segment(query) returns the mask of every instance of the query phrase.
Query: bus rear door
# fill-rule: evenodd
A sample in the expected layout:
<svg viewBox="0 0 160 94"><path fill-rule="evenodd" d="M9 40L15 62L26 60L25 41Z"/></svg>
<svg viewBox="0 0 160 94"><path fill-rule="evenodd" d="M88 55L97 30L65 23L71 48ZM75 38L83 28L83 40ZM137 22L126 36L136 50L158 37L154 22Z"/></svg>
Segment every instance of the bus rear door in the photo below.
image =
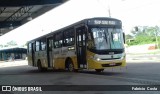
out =
<svg viewBox="0 0 160 94"><path fill-rule="evenodd" d="M31 53L32 61L33 66L35 66L35 43L31 43L31 51L32 55Z"/></svg>
<svg viewBox="0 0 160 94"><path fill-rule="evenodd" d="M53 39L54 38L51 37L47 38L47 55L48 67L53 67L53 56L52 52L53 44Z"/></svg>
<svg viewBox="0 0 160 94"><path fill-rule="evenodd" d="M86 38L85 40L86 36L85 26L80 26L82 27L77 27L76 30L76 50L77 56L78 68L86 68Z"/></svg>

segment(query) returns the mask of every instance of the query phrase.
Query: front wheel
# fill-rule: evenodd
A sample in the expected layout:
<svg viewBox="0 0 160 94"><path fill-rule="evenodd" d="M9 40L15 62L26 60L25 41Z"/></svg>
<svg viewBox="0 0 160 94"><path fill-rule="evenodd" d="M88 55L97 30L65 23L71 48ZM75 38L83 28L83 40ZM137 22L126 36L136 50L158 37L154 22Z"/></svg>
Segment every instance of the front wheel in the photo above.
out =
<svg viewBox="0 0 160 94"><path fill-rule="evenodd" d="M73 72L74 70L74 66L72 60L69 59L67 63L67 69L69 72Z"/></svg>
<svg viewBox="0 0 160 94"><path fill-rule="evenodd" d="M98 72L103 72L105 70L103 69L95 69L97 73Z"/></svg>

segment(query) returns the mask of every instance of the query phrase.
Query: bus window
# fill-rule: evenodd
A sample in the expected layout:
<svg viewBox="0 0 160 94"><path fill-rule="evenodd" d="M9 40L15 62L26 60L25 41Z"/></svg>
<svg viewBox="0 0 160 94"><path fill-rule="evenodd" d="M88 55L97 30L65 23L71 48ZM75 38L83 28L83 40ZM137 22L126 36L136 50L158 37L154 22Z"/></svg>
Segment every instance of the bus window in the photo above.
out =
<svg viewBox="0 0 160 94"><path fill-rule="evenodd" d="M71 29L64 31L64 46L69 46L74 45L74 29Z"/></svg>
<svg viewBox="0 0 160 94"><path fill-rule="evenodd" d="M63 42L62 41L63 37L63 33L61 32L54 35L54 48L58 48L62 47Z"/></svg>
<svg viewBox="0 0 160 94"><path fill-rule="evenodd" d="M58 41L55 41L54 44L54 48L57 48L58 46Z"/></svg>
<svg viewBox="0 0 160 94"><path fill-rule="evenodd" d="M41 48L42 52L44 50L46 50L46 41L45 40L41 40Z"/></svg>
<svg viewBox="0 0 160 94"><path fill-rule="evenodd" d="M39 51L40 49L40 41L36 41L36 51Z"/></svg>
<svg viewBox="0 0 160 94"><path fill-rule="evenodd" d="M52 51L52 47L53 43L52 45L53 41L54 40L49 40L49 51Z"/></svg>
<svg viewBox="0 0 160 94"><path fill-rule="evenodd" d="M32 51L32 47L31 43L29 43L28 48L29 48L28 52L31 53Z"/></svg>

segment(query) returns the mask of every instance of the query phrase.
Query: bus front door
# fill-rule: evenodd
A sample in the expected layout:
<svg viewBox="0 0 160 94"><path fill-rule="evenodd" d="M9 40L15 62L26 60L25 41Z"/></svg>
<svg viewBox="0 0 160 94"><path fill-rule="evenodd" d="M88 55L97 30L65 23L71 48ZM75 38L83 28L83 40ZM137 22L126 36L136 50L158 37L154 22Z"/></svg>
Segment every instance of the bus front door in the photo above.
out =
<svg viewBox="0 0 160 94"><path fill-rule="evenodd" d="M47 38L47 55L48 67L53 67L53 60L52 47L53 43L52 45L53 42L53 39L51 38Z"/></svg>
<svg viewBox="0 0 160 94"><path fill-rule="evenodd" d="M76 50L77 56L78 68L86 68L86 39L85 26L80 27L76 28Z"/></svg>

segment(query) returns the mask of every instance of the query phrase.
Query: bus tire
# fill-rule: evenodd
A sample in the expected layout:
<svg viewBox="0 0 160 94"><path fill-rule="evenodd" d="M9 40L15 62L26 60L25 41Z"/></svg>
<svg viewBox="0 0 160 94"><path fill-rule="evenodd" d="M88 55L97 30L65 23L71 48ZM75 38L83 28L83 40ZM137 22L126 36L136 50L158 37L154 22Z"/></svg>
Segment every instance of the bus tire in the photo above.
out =
<svg viewBox="0 0 160 94"><path fill-rule="evenodd" d="M38 61L37 65L38 63L37 67L38 65L38 71L42 72L47 70L47 69L42 67L42 65L40 61Z"/></svg>
<svg viewBox="0 0 160 94"><path fill-rule="evenodd" d="M98 72L103 72L105 70L103 69L95 69L97 73Z"/></svg>
<svg viewBox="0 0 160 94"><path fill-rule="evenodd" d="M73 63L71 59L68 59L67 62L67 69L69 72L73 72L74 71L74 67Z"/></svg>
<svg viewBox="0 0 160 94"><path fill-rule="evenodd" d="M79 72L79 70L78 69L74 69L74 72Z"/></svg>

